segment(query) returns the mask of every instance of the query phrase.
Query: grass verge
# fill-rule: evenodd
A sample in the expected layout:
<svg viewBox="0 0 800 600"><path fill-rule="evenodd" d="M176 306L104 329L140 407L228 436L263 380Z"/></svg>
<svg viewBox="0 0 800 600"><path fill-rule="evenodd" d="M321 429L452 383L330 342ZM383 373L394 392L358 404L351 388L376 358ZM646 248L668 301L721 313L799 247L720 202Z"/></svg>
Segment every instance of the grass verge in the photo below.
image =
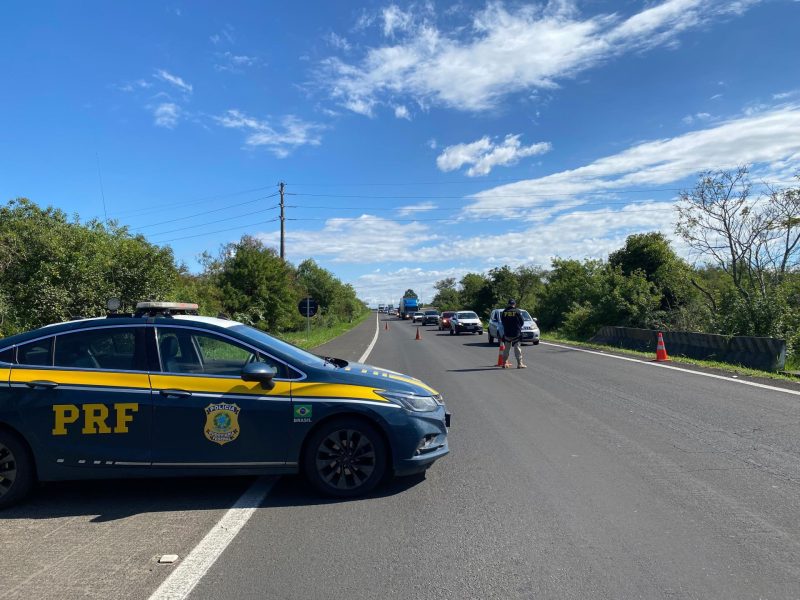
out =
<svg viewBox="0 0 800 600"><path fill-rule="evenodd" d="M737 375L773 379L798 383L798 378L774 372L754 369L717 361L701 360L669 354L670 362L716 369ZM654 360L654 353L648 352L643 352L621 348L614 346L574 340L553 332L541 335L541 340L547 342L560 343L593 349L613 352L619 354L650 360Z"/></svg>
<svg viewBox="0 0 800 600"><path fill-rule="evenodd" d="M310 337L306 330L282 333L279 337L284 340L290 343L305 349L310 350L331 340L354 328L371 316L374 316L374 312L370 311L348 323L339 323L331 327L315 327L313 321L311 326Z"/></svg>

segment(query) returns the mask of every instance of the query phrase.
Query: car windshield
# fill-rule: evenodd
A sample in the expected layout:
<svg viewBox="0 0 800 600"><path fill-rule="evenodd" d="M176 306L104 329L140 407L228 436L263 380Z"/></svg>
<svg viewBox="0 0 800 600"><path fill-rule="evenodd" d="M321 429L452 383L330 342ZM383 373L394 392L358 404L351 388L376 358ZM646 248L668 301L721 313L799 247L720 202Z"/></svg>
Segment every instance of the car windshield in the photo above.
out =
<svg viewBox="0 0 800 600"><path fill-rule="evenodd" d="M468 311L470 312L460 312L458 313L457 318L461 320L466 319L476 319L478 318L476 313L474 312Z"/></svg>
<svg viewBox="0 0 800 600"><path fill-rule="evenodd" d="M434 316L438 315L438 312L436 311L427 311L426 310L425 315L434 315Z"/></svg>
<svg viewBox="0 0 800 600"><path fill-rule="evenodd" d="M522 315L524 320L527 321L531 321L533 320L529 313L528 312L524 310L520 310L520 312Z"/></svg>
<svg viewBox="0 0 800 600"><path fill-rule="evenodd" d="M453 314L456 314L452 311L446 311L442 313L442 317L448 318L453 316Z"/></svg>
<svg viewBox="0 0 800 600"><path fill-rule="evenodd" d="M265 346L269 349L273 349L286 357L310 366L324 366L325 362L323 359L300 348L276 338L262 331L246 325L241 324L231 327L231 331L242 334Z"/></svg>

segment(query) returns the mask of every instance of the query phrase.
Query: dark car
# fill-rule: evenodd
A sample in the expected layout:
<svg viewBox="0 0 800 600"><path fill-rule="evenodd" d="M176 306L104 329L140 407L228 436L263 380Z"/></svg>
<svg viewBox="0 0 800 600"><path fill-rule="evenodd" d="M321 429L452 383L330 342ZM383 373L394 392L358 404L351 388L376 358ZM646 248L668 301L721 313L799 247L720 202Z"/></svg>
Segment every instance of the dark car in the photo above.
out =
<svg viewBox="0 0 800 600"><path fill-rule="evenodd" d="M376 367L316 356L236 321L172 312L145 306L134 315L80 320L52 325L0 340L0 509L21 500L38 481L78 479L304 473L317 490L330 495L346 497L366 493L389 473L401 475L420 472L448 453L447 430L450 421L440 394L418 379Z"/></svg>
<svg viewBox="0 0 800 600"><path fill-rule="evenodd" d="M424 312L423 322L422 320L423 325L430 325L428 324L439 325L440 316L439 312L435 310L428 310Z"/></svg>
<svg viewBox="0 0 800 600"><path fill-rule="evenodd" d="M450 330L450 319L456 314L455 311L443 311L441 315L439 323L439 330Z"/></svg>

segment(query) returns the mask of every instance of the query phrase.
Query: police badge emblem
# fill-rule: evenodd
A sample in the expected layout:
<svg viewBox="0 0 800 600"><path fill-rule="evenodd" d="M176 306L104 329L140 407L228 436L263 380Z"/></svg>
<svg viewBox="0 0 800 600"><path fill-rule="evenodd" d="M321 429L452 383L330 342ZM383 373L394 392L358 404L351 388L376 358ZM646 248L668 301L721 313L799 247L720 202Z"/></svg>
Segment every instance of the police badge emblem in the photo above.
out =
<svg viewBox="0 0 800 600"><path fill-rule="evenodd" d="M206 420L204 432L207 439L218 444L223 445L236 439L240 432L238 417L241 408L234 404L221 403L219 404L210 404L205 408Z"/></svg>

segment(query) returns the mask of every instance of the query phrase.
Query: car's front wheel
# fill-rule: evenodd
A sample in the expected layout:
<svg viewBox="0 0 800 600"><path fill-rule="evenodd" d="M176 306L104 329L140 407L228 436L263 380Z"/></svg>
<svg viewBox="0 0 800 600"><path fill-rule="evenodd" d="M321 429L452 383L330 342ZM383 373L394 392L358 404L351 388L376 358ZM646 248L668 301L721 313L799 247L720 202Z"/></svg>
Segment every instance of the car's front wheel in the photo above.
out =
<svg viewBox="0 0 800 600"><path fill-rule="evenodd" d="M540 342L540 340L535 340L534 342L533 340L533 345L538 345Z"/></svg>
<svg viewBox="0 0 800 600"><path fill-rule="evenodd" d="M10 506L22 500L30 493L35 481L34 464L29 452L19 437L9 431L0 429L0 509Z"/></svg>
<svg viewBox="0 0 800 600"><path fill-rule="evenodd" d="M326 423L313 434L307 445L304 458L304 469L306 476L312 485L324 494L339 497L353 497L367 493L379 483L386 471L387 450L383 439L375 427L363 420L351 418L341 418Z"/></svg>

